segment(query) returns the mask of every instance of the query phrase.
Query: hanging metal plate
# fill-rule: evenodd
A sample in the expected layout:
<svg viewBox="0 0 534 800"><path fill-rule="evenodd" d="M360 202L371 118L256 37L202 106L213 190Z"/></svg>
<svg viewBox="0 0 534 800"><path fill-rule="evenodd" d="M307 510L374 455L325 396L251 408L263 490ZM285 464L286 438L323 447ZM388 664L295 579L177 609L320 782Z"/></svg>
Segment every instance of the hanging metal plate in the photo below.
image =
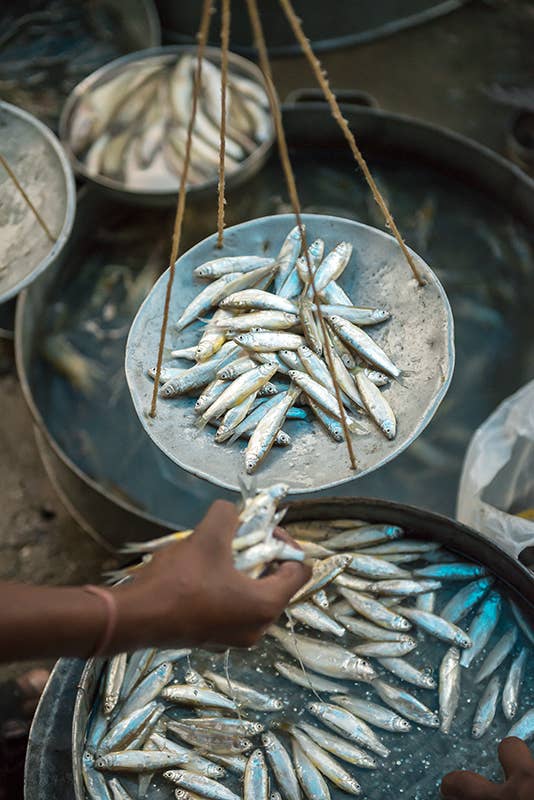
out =
<svg viewBox="0 0 534 800"><path fill-rule="evenodd" d="M273 449L256 472L259 486L282 481L287 483L292 493L311 492L343 484L374 470L391 460L410 445L430 422L450 384L454 364L453 319L448 300L441 284L426 263L414 253L414 258L428 284L422 289L418 286L395 240L384 232L351 220L331 216L304 214L309 239L324 238L327 250L343 239L353 244L352 258L340 282L357 305L389 307L393 318L371 334L405 373L403 384L393 383L385 393L397 415L398 429L396 439L389 441L369 422L369 435L353 437L358 466L356 472L351 469L345 445L333 442L315 422L290 422L284 427L292 436L292 445L286 449ZM216 445L211 427L200 431L195 425L194 395L159 401L155 419L148 415L153 384L145 373L156 361L164 299L168 278L168 270L158 281L140 309L132 325L126 348L126 375L135 408L145 430L158 447L174 462L193 474L229 489L238 490L238 476L244 472L243 444ZM215 234L199 243L177 261L164 359L169 362L171 349L190 346L198 340L201 323L196 323L178 334L172 327L187 305L203 286L191 276L193 268L220 255L254 254L275 256L294 221L294 215L284 214L257 219L229 228L225 233L224 250L217 250Z"/></svg>

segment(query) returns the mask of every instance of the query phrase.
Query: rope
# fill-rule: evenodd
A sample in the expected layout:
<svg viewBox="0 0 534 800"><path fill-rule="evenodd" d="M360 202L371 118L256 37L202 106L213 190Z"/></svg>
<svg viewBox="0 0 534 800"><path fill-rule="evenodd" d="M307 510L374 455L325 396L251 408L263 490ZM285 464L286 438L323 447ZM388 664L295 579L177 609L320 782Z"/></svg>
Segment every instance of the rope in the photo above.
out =
<svg viewBox="0 0 534 800"><path fill-rule="evenodd" d="M208 35L212 8L212 0L203 0L201 21L198 34L197 61L195 73L191 113L187 131L187 139L176 213L174 224L169 269L169 277L167 285L160 335L156 371L149 415L153 419L156 415L156 409L163 357L164 346L168 322L170 302L175 273L175 264L180 246L181 234L185 208L187 177L189 168L193 131L200 89L202 61Z"/></svg>
<svg viewBox="0 0 534 800"><path fill-rule="evenodd" d="M421 275L399 231L395 222L358 146L346 120L343 116L336 98L330 87L326 71L322 67L321 63L313 51L309 41L304 32L301 23L292 6L291 0L279 0L284 12L296 38L299 43L330 106L333 117L339 125L349 145L355 159L362 171L376 201L385 218L387 227L392 231L420 287L425 285L426 281Z"/></svg>
<svg viewBox="0 0 534 800"><path fill-rule="evenodd" d="M13 182L26 203L31 210L50 241L55 244L56 238L51 233L47 225L23 188L4 156L0 155L0 162Z"/></svg>
<svg viewBox="0 0 534 800"><path fill-rule="evenodd" d="M291 202L296 219L303 246L315 303L323 335L327 365L333 381L346 443L352 469L356 469L357 465L340 390L334 367L328 330L320 306L320 300L315 287L314 274L307 246L305 231L302 221L300 203L294 175L291 164L283 125L280 107L273 81L268 54L257 5L257 0L247 0L248 11L254 35L255 44L258 51L260 64L264 77L271 107L279 146L280 157Z"/></svg>
<svg viewBox="0 0 534 800"><path fill-rule="evenodd" d="M217 247L222 249L223 243L224 221L225 203L225 172L226 128L226 108L229 42L231 12L230 11L230 0L222 0L221 45L222 54L221 59L221 112L220 135L219 168L218 195L218 205L217 222L218 230Z"/></svg>

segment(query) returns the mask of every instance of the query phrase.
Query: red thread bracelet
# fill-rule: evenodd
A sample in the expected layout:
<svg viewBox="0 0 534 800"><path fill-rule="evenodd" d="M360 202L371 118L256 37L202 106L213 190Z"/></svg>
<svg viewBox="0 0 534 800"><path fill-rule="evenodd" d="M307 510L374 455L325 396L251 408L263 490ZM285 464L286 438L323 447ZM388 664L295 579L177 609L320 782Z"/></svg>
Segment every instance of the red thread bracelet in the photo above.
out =
<svg viewBox="0 0 534 800"><path fill-rule="evenodd" d="M96 645L92 657L98 657L105 654L115 632L118 616L118 611L114 595L109 591L101 587L93 585L86 585L82 587L85 591L98 597L103 601L106 607L107 617L105 627L102 635Z"/></svg>

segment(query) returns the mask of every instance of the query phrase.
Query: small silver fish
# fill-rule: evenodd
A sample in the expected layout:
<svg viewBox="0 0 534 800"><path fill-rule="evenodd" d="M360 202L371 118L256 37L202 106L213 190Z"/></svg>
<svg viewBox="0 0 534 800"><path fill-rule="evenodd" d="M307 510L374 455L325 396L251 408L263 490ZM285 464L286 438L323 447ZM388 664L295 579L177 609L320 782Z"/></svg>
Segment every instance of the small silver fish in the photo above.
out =
<svg viewBox="0 0 534 800"><path fill-rule="evenodd" d="M271 626L267 631L268 635L276 639L288 653L299 660L307 667L323 675L348 680L371 681L377 675L369 663L343 648L330 642L324 642L299 635L295 635L275 626Z"/></svg>
<svg viewBox="0 0 534 800"><path fill-rule="evenodd" d="M378 369L393 378L397 379L401 376L401 371L391 360L387 355L371 337L358 327L337 315L331 315L327 319L341 339L348 344L350 348L356 352L363 358Z"/></svg>
<svg viewBox="0 0 534 800"><path fill-rule="evenodd" d="M436 682L428 670L424 670L414 666L406 658L388 657L379 657L379 662L383 667L404 681L421 688L432 689L436 687Z"/></svg>
<svg viewBox="0 0 534 800"><path fill-rule="evenodd" d="M297 729L293 728L292 731L295 736L297 730L301 731L321 748L349 763L353 764L361 768L372 769L377 769L377 764L376 759L365 751L346 739L336 735L322 728L303 722L299 722ZM318 754L324 766L326 762L322 761L323 756Z"/></svg>
<svg viewBox="0 0 534 800"><path fill-rule="evenodd" d="M193 270L193 274L197 277L215 279L230 273L244 273L268 266L273 264L273 259L262 257L261 256L229 256L216 259L206 262Z"/></svg>
<svg viewBox="0 0 534 800"><path fill-rule="evenodd" d="M460 697L461 676L460 657L460 650L456 647L451 647L446 653L441 662L439 674L439 703L441 723L440 728L443 733L447 734L449 733L457 710Z"/></svg>
<svg viewBox="0 0 534 800"><path fill-rule="evenodd" d="M401 641L383 641L385 642L373 641L363 642L352 649L355 654L368 657L373 657L384 658L391 657L400 658L414 650L418 643L413 639L408 638Z"/></svg>
<svg viewBox="0 0 534 800"><path fill-rule="evenodd" d="M347 632L341 624L330 617L330 616L310 602L304 602L297 604L293 604L287 612L292 617L303 625L326 633L330 633L338 637L342 636ZM356 653L363 655L373 655L365 653Z"/></svg>
<svg viewBox="0 0 534 800"><path fill-rule="evenodd" d="M482 602L468 630L468 634L472 642L472 646L463 652L461 658L461 665L466 668L470 666L474 659L479 655L486 645L490 638L498 622L500 616L502 605L501 595L495 591L491 591Z"/></svg>
<svg viewBox="0 0 534 800"><path fill-rule="evenodd" d="M180 705L197 707L206 707L235 710L236 706L234 701L220 693L209 689L194 686L173 684L162 690L161 695L164 699Z"/></svg>
<svg viewBox="0 0 534 800"><path fill-rule="evenodd" d="M330 703L323 703L313 702L308 705L308 710L328 727L346 736L355 743L371 750L384 758L389 755L389 750L378 738L367 724L346 709Z"/></svg>
<svg viewBox="0 0 534 800"><path fill-rule="evenodd" d="M320 676L308 671L305 672L300 668L284 662L277 661L273 665L277 672L291 682L308 689L320 692L336 693L340 690L340 686L333 681L330 681Z"/></svg>
<svg viewBox="0 0 534 800"><path fill-rule="evenodd" d="M169 770L163 773L163 777L179 787L200 795L211 800L240 800L239 796L226 787L214 780L186 770Z"/></svg>
<svg viewBox="0 0 534 800"><path fill-rule="evenodd" d="M240 706L258 711L276 711L283 708L283 704L281 700L263 692L261 692L241 682L231 681L229 686L227 678L219 675L211 671L205 671L205 677L217 687L222 692L232 697Z"/></svg>
<svg viewBox="0 0 534 800"><path fill-rule="evenodd" d="M476 739L481 738L487 731L491 725L495 716L501 685L500 677L494 675L488 683L481 697L476 709L473 721L472 730L472 736Z"/></svg>
<svg viewBox="0 0 534 800"><path fill-rule="evenodd" d="M527 647L523 647L519 654L513 661L508 672L503 691L502 702L503 712L507 720L513 719L517 712L519 703L519 695L522 683L529 651Z"/></svg>
<svg viewBox="0 0 534 800"><path fill-rule="evenodd" d="M428 708L420 701L404 689L399 689L388 684L380 679L373 681L373 687L384 702L403 716L421 725L428 727L439 727L440 722L439 715Z"/></svg>
<svg viewBox="0 0 534 800"><path fill-rule="evenodd" d="M250 755L245 769L243 785L243 800L269 800L269 777L264 757L261 749L257 749Z"/></svg>
<svg viewBox="0 0 534 800"><path fill-rule="evenodd" d="M277 782L286 800L301 800L301 795L298 780L291 758L277 737L271 732L262 734L261 740L267 755L268 760Z"/></svg>
<svg viewBox="0 0 534 800"><path fill-rule="evenodd" d="M463 587L449 600L440 613L443 618L455 624L465 617L482 599L487 593L494 582L493 577L484 577L470 583Z"/></svg>
<svg viewBox="0 0 534 800"><path fill-rule="evenodd" d="M470 648L472 644L470 637L460 628L437 615L414 608L399 607L398 611L423 630L433 636L443 641L449 642L463 648Z"/></svg>
<svg viewBox="0 0 534 800"><path fill-rule="evenodd" d="M297 741L293 740L292 745L293 762L298 779L307 800L331 800L329 789L327 783L320 772L299 745Z"/></svg>
<svg viewBox="0 0 534 800"><path fill-rule="evenodd" d="M358 698L352 695L336 695L329 700L347 709L360 718L383 730L400 733L405 733L411 731L411 726L409 722L393 711L385 707L367 700Z"/></svg>
<svg viewBox="0 0 534 800"><path fill-rule="evenodd" d="M380 390L368 377L363 370L356 373L356 383L359 393L368 412L371 417L386 437L391 440L395 438L397 427L396 418L394 413L384 395Z"/></svg>
<svg viewBox="0 0 534 800"><path fill-rule="evenodd" d="M475 678L475 683L479 683L487 678L502 664L514 647L517 639L518 630L515 626L504 633L493 648L486 656Z"/></svg>

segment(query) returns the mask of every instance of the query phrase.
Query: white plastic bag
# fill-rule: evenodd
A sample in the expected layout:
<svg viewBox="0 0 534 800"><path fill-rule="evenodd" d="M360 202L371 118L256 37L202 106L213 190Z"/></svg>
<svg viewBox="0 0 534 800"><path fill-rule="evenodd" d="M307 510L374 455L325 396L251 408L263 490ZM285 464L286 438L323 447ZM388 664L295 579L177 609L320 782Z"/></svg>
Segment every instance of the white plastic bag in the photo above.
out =
<svg viewBox="0 0 534 800"><path fill-rule="evenodd" d="M510 554L517 557L525 548L534 545L534 522L514 515L521 511L534 508L534 380L502 403L476 432L471 441L464 462L458 497L457 516L459 520L491 538Z"/></svg>

